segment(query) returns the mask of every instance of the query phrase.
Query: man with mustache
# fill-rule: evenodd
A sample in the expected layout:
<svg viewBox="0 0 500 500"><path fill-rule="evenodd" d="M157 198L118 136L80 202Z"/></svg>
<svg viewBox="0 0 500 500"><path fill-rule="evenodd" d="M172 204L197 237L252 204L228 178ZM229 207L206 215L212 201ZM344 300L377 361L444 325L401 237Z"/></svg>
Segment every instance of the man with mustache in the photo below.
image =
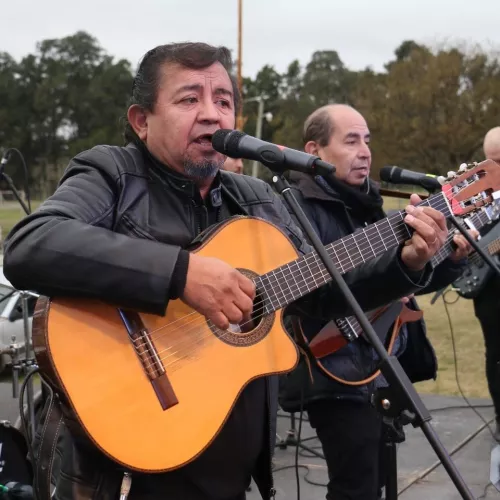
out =
<svg viewBox="0 0 500 500"><path fill-rule="evenodd" d="M198 43L183 43L158 46L145 55L134 79L127 114L126 147L100 145L73 157L55 193L13 229L5 242L4 273L17 288L35 290L46 296L68 296L99 299L123 308L164 315L170 299L180 299L223 330L251 315L255 293L255 283L220 259L204 257L186 249L207 228L239 214L263 218L277 225L302 254L311 250L278 196L264 181L222 170L226 157L212 149L211 138L218 129L233 129L240 99L235 81L230 75L232 64L229 49ZM277 377L268 377L252 380L242 391L216 439L197 458L178 469L161 474L133 473L130 499L153 500L242 500L253 476L264 500L275 497L270 463L274 444L277 402ZM363 308L371 308L423 288L434 274L428 262L442 246L447 233L443 215L434 209L412 209L406 220L416 232L403 248L392 250L346 274L347 283L356 288L355 294ZM57 477L56 500L118 499L122 471L79 431L79 425L68 407L64 413L68 429L60 445L62 467ZM296 307L315 316L327 318L346 315L346 304L335 287L327 285L306 296ZM376 296L365 292L360 284L383 282L388 286ZM136 433L149 422L138 422ZM77 332L68 332L68 343ZM235 241L234 252L241 251ZM205 408L199 406L200 419Z"/></svg>
<svg viewBox="0 0 500 500"><path fill-rule="evenodd" d="M374 390L385 382L382 376L363 385L346 385L329 378L312 363L312 381L304 357L295 371L281 379L280 405L287 411L295 412L304 407L322 445L329 472L327 500L376 500L381 493L379 488L384 482L384 468L380 467L382 444L382 430L381 417L370 403ZM384 217L383 200L376 185L369 177L371 164L370 131L364 117L349 105L334 104L319 108L308 117L304 126L304 150L334 165L337 169L333 176L323 177L291 172L290 179L293 191L323 243L328 244ZM377 363L374 349L363 337L321 360L322 364L336 376L349 381L362 381L376 371ZM420 370L412 374L412 382L435 377L436 365L433 351L425 335L424 321L411 324L411 336L404 331L397 339L394 352L401 355L404 350L410 364ZM453 255L437 268L430 288L425 289L426 293L452 282L463 270L463 259L471 249L462 235L454 237L457 248ZM302 322L304 333L311 340L326 323L311 316ZM415 360L410 350L418 340L425 355ZM372 293L383 293L388 283L380 281ZM417 308L414 299L403 298L413 308ZM411 195L414 202L418 201L417 195Z"/></svg>

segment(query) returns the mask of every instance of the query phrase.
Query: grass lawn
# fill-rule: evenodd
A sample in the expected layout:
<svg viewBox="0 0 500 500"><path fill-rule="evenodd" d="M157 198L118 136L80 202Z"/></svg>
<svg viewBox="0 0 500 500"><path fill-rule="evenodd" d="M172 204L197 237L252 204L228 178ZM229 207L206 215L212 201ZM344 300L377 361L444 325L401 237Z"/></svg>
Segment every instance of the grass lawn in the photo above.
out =
<svg viewBox="0 0 500 500"><path fill-rule="evenodd" d="M25 214L19 203L16 201L5 201L0 204L0 218L1 240L3 241L11 229L17 222L23 218ZM41 203L38 201L32 201L31 205L32 211Z"/></svg>
<svg viewBox="0 0 500 500"><path fill-rule="evenodd" d="M478 323L474 315L472 301L461 299L448 306L453 326L457 355L459 380L462 388L468 397L489 397L484 372L484 346L482 334ZM439 368L438 377L436 381L421 383L416 386L420 392L453 395L460 394L455 379L455 368L450 328L442 297L434 305L430 305L432 294L417 298L424 313L429 336L438 356ZM17 202L7 202L0 206L0 224L3 240L13 225L23 217L24 213ZM408 201L395 199L386 199L385 209L403 209ZM446 300L452 302L459 297L451 291L446 294ZM32 209L38 206L40 202L32 202Z"/></svg>

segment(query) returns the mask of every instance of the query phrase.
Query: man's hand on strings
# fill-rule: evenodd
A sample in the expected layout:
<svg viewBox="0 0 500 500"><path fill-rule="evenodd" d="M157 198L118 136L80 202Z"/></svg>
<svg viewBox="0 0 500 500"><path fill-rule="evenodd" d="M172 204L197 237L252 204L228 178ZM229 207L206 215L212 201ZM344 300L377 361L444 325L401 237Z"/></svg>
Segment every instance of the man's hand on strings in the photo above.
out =
<svg viewBox="0 0 500 500"><path fill-rule="evenodd" d="M415 231L410 239L406 241L401 253L401 259L408 269L415 271L421 271L443 245L447 238L448 232L444 215L437 210L430 207L414 206L422 201L418 195L412 194L410 199L411 204L405 208L407 214L403 221Z"/></svg>
<svg viewBox="0 0 500 500"><path fill-rule="evenodd" d="M255 287L254 282L221 260L215 258L203 257L190 252L186 283L181 300L213 322L214 325L221 329L228 329L230 324L242 324L250 321L253 308L253 301L255 297Z"/></svg>
<svg viewBox="0 0 500 500"><path fill-rule="evenodd" d="M463 235L457 231L453 238L453 242L456 244L456 248L453 253L449 257L452 261L457 262L468 256L471 251L473 251L473 248ZM473 239L477 241L479 236L479 232L475 230L469 230L468 232Z"/></svg>

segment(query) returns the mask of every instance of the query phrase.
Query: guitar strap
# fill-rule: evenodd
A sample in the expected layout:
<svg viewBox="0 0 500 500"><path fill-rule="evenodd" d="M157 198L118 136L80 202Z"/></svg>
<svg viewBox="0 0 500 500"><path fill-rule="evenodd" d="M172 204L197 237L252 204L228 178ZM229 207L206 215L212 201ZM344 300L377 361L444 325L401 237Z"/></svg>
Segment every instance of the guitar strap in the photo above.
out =
<svg viewBox="0 0 500 500"><path fill-rule="evenodd" d="M43 411L46 415L41 434L37 457L33 460L34 480L34 488L37 500L51 500L51 485L52 473L57 445L63 424L63 416L58 395L51 391Z"/></svg>

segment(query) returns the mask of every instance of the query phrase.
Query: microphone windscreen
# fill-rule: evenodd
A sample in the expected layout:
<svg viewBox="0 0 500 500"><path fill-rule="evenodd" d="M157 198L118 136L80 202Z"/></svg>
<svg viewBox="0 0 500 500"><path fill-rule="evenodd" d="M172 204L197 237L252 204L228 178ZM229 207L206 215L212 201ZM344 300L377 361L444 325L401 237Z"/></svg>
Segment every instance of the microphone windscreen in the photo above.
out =
<svg viewBox="0 0 500 500"><path fill-rule="evenodd" d="M393 169L393 167L391 166L385 166L381 168L379 174L381 180L385 182L391 182L391 173Z"/></svg>
<svg viewBox="0 0 500 500"><path fill-rule="evenodd" d="M223 129L219 129L213 134L212 139L212 147L217 151L228 156L237 155L238 153L238 145L240 140L245 134L242 132L235 130Z"/></svg>

